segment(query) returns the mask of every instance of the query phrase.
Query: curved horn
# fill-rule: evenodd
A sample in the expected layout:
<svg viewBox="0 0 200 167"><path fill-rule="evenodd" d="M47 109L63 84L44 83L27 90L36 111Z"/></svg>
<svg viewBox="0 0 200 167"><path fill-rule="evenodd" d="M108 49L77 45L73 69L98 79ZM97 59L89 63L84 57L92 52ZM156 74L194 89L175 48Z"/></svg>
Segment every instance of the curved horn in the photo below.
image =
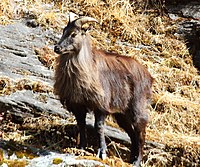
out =
<svg viewBox="0 0 200 167"><path fill-rule="evenodd" d="M79 16L72 12L70 12L69 15L69 23L70 23L79 18Z"/></svg>
<svg viewBox="0 0 200 167"><path fill-rule="evenodd" d="M80 18L75 21L75 25L81 28L83 24L84 25L85 23L92 22L97 22L97 23L99 22L95 19L91 17L82 17Z"/></svg>

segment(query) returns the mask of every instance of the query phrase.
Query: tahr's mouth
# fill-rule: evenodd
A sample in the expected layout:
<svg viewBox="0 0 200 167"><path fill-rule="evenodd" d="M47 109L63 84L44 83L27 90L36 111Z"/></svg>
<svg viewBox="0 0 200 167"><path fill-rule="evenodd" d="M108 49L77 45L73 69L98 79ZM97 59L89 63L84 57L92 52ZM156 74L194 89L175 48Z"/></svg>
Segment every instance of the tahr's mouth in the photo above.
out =
<svg viewBox="0 0 200 167"><path fill-rule="evenodd" d="M67 50L67 49L60 46L61 45L56 45L54 48L54 52L61 55L65 54L69 54L73 52L73 50Z"/></svg>

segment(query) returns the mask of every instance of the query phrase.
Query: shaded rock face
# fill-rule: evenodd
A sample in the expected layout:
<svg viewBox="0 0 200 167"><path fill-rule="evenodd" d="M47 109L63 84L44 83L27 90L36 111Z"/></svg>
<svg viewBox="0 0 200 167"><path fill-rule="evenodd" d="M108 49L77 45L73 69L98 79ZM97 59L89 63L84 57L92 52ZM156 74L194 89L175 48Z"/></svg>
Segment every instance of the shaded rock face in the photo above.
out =
<svg viewBox="0 0 200 167"><path fill-rule="evenodd" d="M41 80L46 81L51 78L52 74L49 70L45 69L38 60L37 57L34 52L34 47L39 48L45 45L44 37L45 35L39 28L37 29L30 28L26 26L22 23L16 23L6 26L0 26L0 37L1 35L0 44L1 65L0 67L1 71L1 75L7 76L12 78L14 79L23 77L25 77L20 74L20 70L24 70L24 72L27 72L31 74L27 77L31 77L31 79L37 79L39 75ZM46 80L43 79L46 78Z"/></svg>
<svg viewBox="0 0 200 167"><path fill-rule="evenodd" d="M44 113L51 113L66 116L66 111L61 106L60 102L54 97L52 88L53 82L53 71L47 68L39 61L38 57L35 52L35 48L41 48L54 42L55 37L51 31L45 31L38 27L36 28L27 27L24 23L20 22L15 22L15 23L5 26L0 25L0 82L0 94L7 94L6 90L10 91L9 95L0 96L0 103L1 113L9 112L13 117L17 121L21 122L23 117L32 116L38 116Z"/></svg>
<svg viewBox="0 0 200 167"><path fill-rule="evenodd" d="M200 1L195 0L187 1L178 1L180 0L172 1L168 0L167 2L166 0L167 9L172 19L174 19L178 17L184 18L184 20L180 22L179 23L178 33L182 35L185 39L190 52L192 54L193 58L193 62L195 67L200 71Z"/></svg>
<svg viewBox="0 0 200 167"><path fill-rule="evenodd" d="M193 57L193 62L195 67L200 71L200 21L196 22L186 22L181 25L186 31L184 32L186 41L187 43L187 47L188 45L189 50ZM200 8L199 9L200 11Z"/></svg>

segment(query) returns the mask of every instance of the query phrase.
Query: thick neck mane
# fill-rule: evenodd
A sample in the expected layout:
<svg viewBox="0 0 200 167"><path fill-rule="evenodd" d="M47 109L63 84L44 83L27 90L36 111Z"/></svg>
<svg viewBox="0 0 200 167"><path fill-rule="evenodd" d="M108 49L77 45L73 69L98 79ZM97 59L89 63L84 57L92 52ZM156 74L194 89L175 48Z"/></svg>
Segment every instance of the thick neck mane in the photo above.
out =
<svg viewBox="0 0 200 167"><path fill-rule="evenodd" d="M60 96L61 101L63 101L75 103L82 103L88 99L94 99L95 102L98 101L100 102L100 98L101 100L103 95L103 91L102 89L99 81L97 67L96 69L94 58L91 51L90 44L90 39L87 35L83 40L81 49L78 54L70 55L60 55L58 59L58 65L56 69L55 79L56 81L54 87L55 89L55 93Z"/></svg>

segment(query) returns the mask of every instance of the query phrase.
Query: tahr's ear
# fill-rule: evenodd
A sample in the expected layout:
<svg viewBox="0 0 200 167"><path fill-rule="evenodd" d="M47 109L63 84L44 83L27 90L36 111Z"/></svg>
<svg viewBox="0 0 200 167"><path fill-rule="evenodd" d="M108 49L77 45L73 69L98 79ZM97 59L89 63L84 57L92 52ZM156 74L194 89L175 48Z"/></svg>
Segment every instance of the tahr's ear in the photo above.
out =
<svg viewBox="0 0 200 167"><path fill-rule="evenodd" d="M90 26L84 26L81 28L83 32L87 33L88 32L94 29L94 26L92 25L88 25Z"/></svg>
<svg viewBox="0 0 200 167"><path fill-rule="evenodd" d="M86 35L87 32L89 28L87 27L82 27L81 29L81 33L82 35Z"/></svg>
<svg viewBox="0 0 200 167"><path fill-rule="evenodd" d="M89 29L89 27L82 27L81 30L86 33Z"/></svg>
<svg viewBox="0 0 200 167"><path fill-rule="evenodd" d="M70 12L69 15L69 23L70 23L79 18L79 16L72 12Z"/></svg>

